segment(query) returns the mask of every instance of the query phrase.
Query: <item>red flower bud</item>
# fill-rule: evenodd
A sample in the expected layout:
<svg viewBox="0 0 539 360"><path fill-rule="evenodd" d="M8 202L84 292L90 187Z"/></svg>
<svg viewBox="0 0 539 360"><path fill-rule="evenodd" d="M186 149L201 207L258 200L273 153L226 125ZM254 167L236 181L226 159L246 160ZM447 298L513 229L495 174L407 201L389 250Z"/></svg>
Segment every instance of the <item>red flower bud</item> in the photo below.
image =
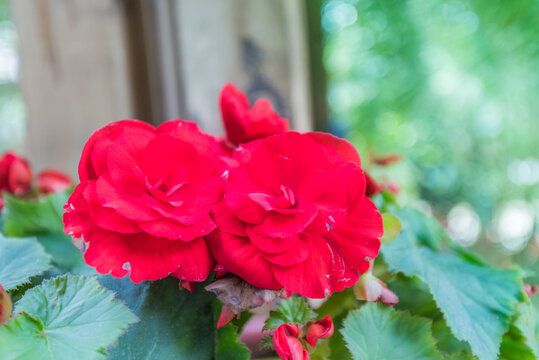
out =
<svg viewBox="0 0 539 360"><path fill-rule="evenodd" d="M3 288L1 284L0 285L0 325L7 321L7 320L10 316L12 311L12 303L10 298L6 291Z"/></svg>
<svg viewBox="0 0 539 360"><path fill-rule="evenodd" d="M383 187L376 182L367 172L365 172L366 186L366 195L369 196L373 196L377 194L383 190Z"/></svg>
<svg viewBox="0 0 539 360"><path fill-rule="evenodd" d="M306 338L307 342L313 347L316 346L317 341L321 338L324 339L328 338L332 336L334 332L334 326L331 318L328 314L325 318L318 320L307 329Z"/></svg>
<svg viewBox="0 0 539 360"><path fill-rule="evenodd" d="M217 328L220 328L225 325L233 319L236 315L230 308L225 305L223 305L219 319L218 318Z"/></svg>
<svg viewBox="0 0 539 360"><path fill-rule="evenodd" d="M0 159L0 191L5 191L17 195L21 195L27 192L31 189L31 183L32 175L27 160L13 152L6 152Z"/></svg>
<svg viewBox="0 0 539 360"><path fill-rule="evenodd" d="M179 283L179 289L182 290L186 289L187 290L192 293L195 289L196 286L196 282L188 281L184 280L180 280Z"/></svg>
<svg viewBox="0 0 539 360"><path fill-rule="evenodd" d="M47 169L40 172L37 176L37 185L40 191L45 194L59 192L63 191L67 189L71 186L73 182L71 178L67 175L59 171L52 169Z"/></svg>
<svg viewBox="0 0 539 360"><path fill-rule="evenodd" d="M301 332L298 326L294 324L281 324L275 331L273 337L273 342L276 350L282 360L309 360L309 354L303 347L299 338Z"/></svg>
<svg viewBox="0 0 539 360"><path fill-rule="evenodd" d="M271 103L265 99L260 99L254 103L250 110L247 96L236 88L233 84L226 84L223 88L220 95L220 106L223 120L226 130L228 140L235 145L266 137L275 134L284 132L288 130L288 120L280 117L277 113L273 111Z"/></svg>
<svg viewBox="0 0 539 360"><path fill-rule="evenodd" d="M372 159L374 163L381 166L385 166L401 161L402 157L398 154L389 154L391 155L387 155L378 157L373 157Z"/></svg>

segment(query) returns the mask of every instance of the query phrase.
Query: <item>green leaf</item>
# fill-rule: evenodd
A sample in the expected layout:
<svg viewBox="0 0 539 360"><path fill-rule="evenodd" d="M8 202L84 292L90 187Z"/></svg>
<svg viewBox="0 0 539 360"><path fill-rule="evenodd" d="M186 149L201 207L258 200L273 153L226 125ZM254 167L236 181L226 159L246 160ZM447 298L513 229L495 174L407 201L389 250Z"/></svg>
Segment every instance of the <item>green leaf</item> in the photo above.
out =
<svg viewBox="0 0 539 360"><path fill-rule="evenodd" d="M52 263L64 272L80 273L79 269L84 268L84 262L83 257L79 250L72 244L70 236L63 233L63 227L62 216L64 212L63 207L67 200L72 190L48 195L36 201L29 201L13 197L9 195L4 195L5 207L2 212L2 218L4 222L3 232L9 236L35 236L44 247L47 252L53 256Z"/></svg>
<svg viewBox="0 0 539 360"><path fill-rule="evenodd" d="M4 223L3 230L6 235L15 237L20 236L55 233L63 233L63 227L62 216L64 212L63 207L66 203L69 197L71 190L64 192L54 193L41 198L37 201L29 201L13 197L8 194L4 194L4 208L1 215Z"/></svg>
<svg viewBox="0 0 539 360"><path fill-rule="evenodd" d="M396 241L382 247L384 258L388 264L390 271L401 272L409 276L416 276L428 285L433 297L457 339L467 341L470 345L474 354L482 360L490 360L497 359L502 337L507 330L518 302L523 299L522 290L523 285L518 271L501 270L469 262L457 255L437 253L431 250L431 245L436 243L438 239L426 239L429 233L433 236L438 236L436 230L429 226L434 231L414 233L414 228L408 224L406 213L399 213L399 217L403 220L403 230ZM421 219L414 213L413 221L417 222ZM419 229L425 230L426 226L420 226Z"/></svg>
<svg viewBox="0 0 539 360"><path fill-rule="evenodd" d="M519 304L518 311L513 324L511 326L509 332L504 335L501 350L500 358L506 360L534 360L539 358L539 353L537 321L538 316L535 309L530 302L524 302Z"/></svg>
<svg viewBox="0 0 539 360"><path fill-rule="evenodd" d="M396 216L389 214L382 214L384 233L383 237L379 240L384 244L392 242L396 239L402 228L401 222Z"/></svg>
<svg viewBox="0 0 539 360"><path fill-rule="evenodd" d="M343 337L342 332L336 330L333 335L328 339L328 342L330 350L330 354L329 359L334 360L342 360L353 359L347 347ZM342 313L337 316L332 318L334 324L334 328L337 329L342 328L343 323L348 313ZM357 306L357 300L356 303Z"/></svg>
<svg viewBox="0 0 539 360"><path fill-rule="evenodd" d="M316 317L316 313L311 309L309 307L301 297L291 297L290 298L282 300L278 307L278 310L270 312L270 316L266 321L264 329L274 329L285 323L302 324Z"/></svg>
<svg viewBox="0 0 539 360"><path fill-rule="evenodd" d="M234 360L249 359L250 353L246 346L238 340L237 333L235 326L231 324L227 324L227 325L217 330L217 336L216 353L215 360Z"/></svg>
<svg viewBox="0 0 539 360"><path fill-rule="evenodd" d="M429 320L410 315L379 304L367 303L361 309L351 312L344 322L344 327L341 331L352 355L355 360L383 360L388 359L411 360L442 360L441 354L436 350L434 339L431 334L431 324Z"/></svg>
<svg viewBox="0 0 539 360"><path fill-rule="evenodd" d="M96 277L76 276L64 276L44 281L40 286L30 289L16 305L15 312L22 313L10 321L6 326L0 327L0 349L2 349L2 359L44 359L65 360L103 359L103 348L112 345L129 325L136 321L136 317L123 305L114 298L114 294L100 286Z"/></svg>
<svg viewBox="0 0 539 360"><path fill-rule="evenodd" d="M29 281L31 277L41 274L50 268L50 257L45 251L35 238L7 238L0 234L0 283L6 290L10 290L20 285Z"/></svg>
<svg viewBox="0 0 539 360"><path fill-rule="evenodd" d="M90 272L85 264L82 253L75 247L71 241L71 237L62 233L50 233L52 234L36 235L36 237L50 255L51 253L53 264L63 272L70 272L73 274L87 274Z"/></svg>
<svg viewBox="0 0 539 360"><path fill-rule="evenodd" d="M157 360L162 359L213 359L215 354L216 334L216 308L217 301L214 295L204 291L198 286L194 293L178 290L178 279L171 277L156 281L145 281L139 284L132 283L128 278L116 279L109 276L101 276L100 281L104 286L117 292L117 296L138 316L141 321L131 327L119 340L117 346L108 349L110 359L132 360L147 359Z"/></svg>
<svg viewBox="0 0 539 360"><path fill-rule="evenodd" d="M537 325L538 315L535 309L531 303L528 302L519 304L518 311L518 316L515 322L515 326L520 332L525 339L525 343L529 348L532 352L535 357L539 359L539 346L537 329Z"/></svg>
<svg viewBox="0 0 539 360"><path fill-rule="evenodd" d="M454 354L446 355L442 358L445 360L476 360L477 358L466 351L462 351Z"/></svg>

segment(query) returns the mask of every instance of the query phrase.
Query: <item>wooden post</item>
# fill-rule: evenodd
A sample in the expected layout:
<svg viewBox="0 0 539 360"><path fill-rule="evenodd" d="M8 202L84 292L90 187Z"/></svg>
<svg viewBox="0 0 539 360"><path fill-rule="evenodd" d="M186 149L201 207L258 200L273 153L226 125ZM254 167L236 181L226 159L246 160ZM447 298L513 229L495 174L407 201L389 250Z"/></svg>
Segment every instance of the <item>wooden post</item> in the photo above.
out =
<svg viewBox="0 0 539 360"><path fill-rule="evenodd" d="M169 119L182 118L197 121L203 129L214 134L223 134L218 105L218 94L225 82L232 82L247 92L251 100L261 97L268 97L280 113L290 118L293 128L305 131L321 126L319 119L325 119L325 97L319 80L321 69L321 37L309 38L317 26L312 15L320 12L307 0L166 0L155 1L133 0L11 0L13 17L19 34L21 66L21 85L27 108L27 146L30 158L36 168L55 167L74 174L83 144L93 131L109 122L126 118L139 118L157 124Z"/></svg>
<svg viewBox="0 0 539 360"><path fill-rule="evenodd" d="M107 0L72 0L68 1L48 0L11 0L13 19L18 31L21 68L21 87L27 110L27 128L26 145L33 168L55 167L75 175L83 144L94 130L112 121L137 116L133 99L133 82L130 74L128 49L126 45L125 9L120 2Z"/></svg>

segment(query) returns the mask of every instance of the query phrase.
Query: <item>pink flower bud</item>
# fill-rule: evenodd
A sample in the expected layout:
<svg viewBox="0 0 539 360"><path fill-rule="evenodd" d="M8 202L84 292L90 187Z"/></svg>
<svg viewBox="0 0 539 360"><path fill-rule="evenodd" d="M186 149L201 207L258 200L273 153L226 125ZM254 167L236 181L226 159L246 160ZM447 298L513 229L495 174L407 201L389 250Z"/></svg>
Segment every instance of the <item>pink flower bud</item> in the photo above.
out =
<svg viewBox="0 0 539 360"><path fill-rule="evenodd" d="M0 325L7 321L9 318L11 314L12 310L12 302L9 296L5 290L3 288L1 284L0 285Z"/></svg>
<svg viewBox="0 0 539 360"><path fill-rule="evenodd" d="M366 273L361 276L359 280L354 286L354 292L356 299L374 302L378 300L382 294L383 287L380 281L374 276L370 273Z"/></svg>
<svg viewBox="0 0 539 360"><path fill-rule="evenodd" d="M316 346L317 341L321 338L324 339L328 338L332 336L334 332L334 326L331 318L328 314L325 318L317 320L315 323L308 327L306 335L306 340L312 347Z"/></svg>
<svg viewBox="0 0 539 360"><path fill-rule="evenodd" d="M393 306L398 303L399 299L397 295L389 289L385 287L382 288L382 293L379 299L377 300L389 306Z"/></svg>
<svg viewBox="0 0 539 360"><path fill-rule="evenodd" d="M524 289L528 297L530 298L537 293L539 288L538 287L537 285L524 284Z"/></svg>
<svg viewBox="0 0 539 360"><path fill-rule="evenodd" d="M387 288L385 283L380 280L370 273L365 273L355 285L353 290L355 295L358 300L362 300L374 302L381 302L389 306L392 306L399 302L399 298L391 290Z"/></svg>
<svg viewBox="0 0 539 360"><path fill-rule="evenodd" d="M63 173L53 169L48 169L40 172L37 176L37 184L40 191L45 194L59 192L63 191L69 188L73 183L72 179L67 175Z"/></svg>
<svg viewBox="0 0 539 360"><path fill-rule="evenodd" d="M294 324L281 324L275 331L273 337L273 342L276 350L282 360L309 360L309 353L304 349L300 340L299 339L301 332L298 326Z"/></svg>

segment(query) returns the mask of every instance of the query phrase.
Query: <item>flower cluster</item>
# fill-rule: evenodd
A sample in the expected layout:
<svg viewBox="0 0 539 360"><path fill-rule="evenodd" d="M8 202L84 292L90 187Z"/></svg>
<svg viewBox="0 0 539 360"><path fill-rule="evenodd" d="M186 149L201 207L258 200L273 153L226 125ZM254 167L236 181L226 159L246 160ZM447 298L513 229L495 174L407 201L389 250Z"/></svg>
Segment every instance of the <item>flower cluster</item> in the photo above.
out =
<svg viewBox="0 0 539 360"><path fill-rule="evenodd" d="M65 190L71 186L72 182L69 176L53 169L46 169L37 174L36 179L36 187L33 186L32 175L31 169L27 160L13 151L7 151L0 158L0 211L3 207L2 191L17 196L28 196L36 193L46 194Z"/></svg>
<svg viewBox="0 0 539 360"><path fill-rule="evenodd" d="M382 220L377 208L365 194L367 184L358 153L349 142L325 133L300 133L288 130L288 121L275 113L267 100L258 100L251 109L245 95L229 84L221 91L220 106L227 134L227 139L218 139L201 131L194 123L182 120L169 121L156 128L138 120L125 120L113 123L95 132L85 145L79 166L80 184L76 187L65 208L64 222L66 233L84 240L85 260L100 273L120 277L130 274L131 281L155 280L172 275L184 281L204 281L216 265L258 288L293 292L312 298L320 298L353 285L369 266L369 260L377 256L383 231Z"/></svg>

